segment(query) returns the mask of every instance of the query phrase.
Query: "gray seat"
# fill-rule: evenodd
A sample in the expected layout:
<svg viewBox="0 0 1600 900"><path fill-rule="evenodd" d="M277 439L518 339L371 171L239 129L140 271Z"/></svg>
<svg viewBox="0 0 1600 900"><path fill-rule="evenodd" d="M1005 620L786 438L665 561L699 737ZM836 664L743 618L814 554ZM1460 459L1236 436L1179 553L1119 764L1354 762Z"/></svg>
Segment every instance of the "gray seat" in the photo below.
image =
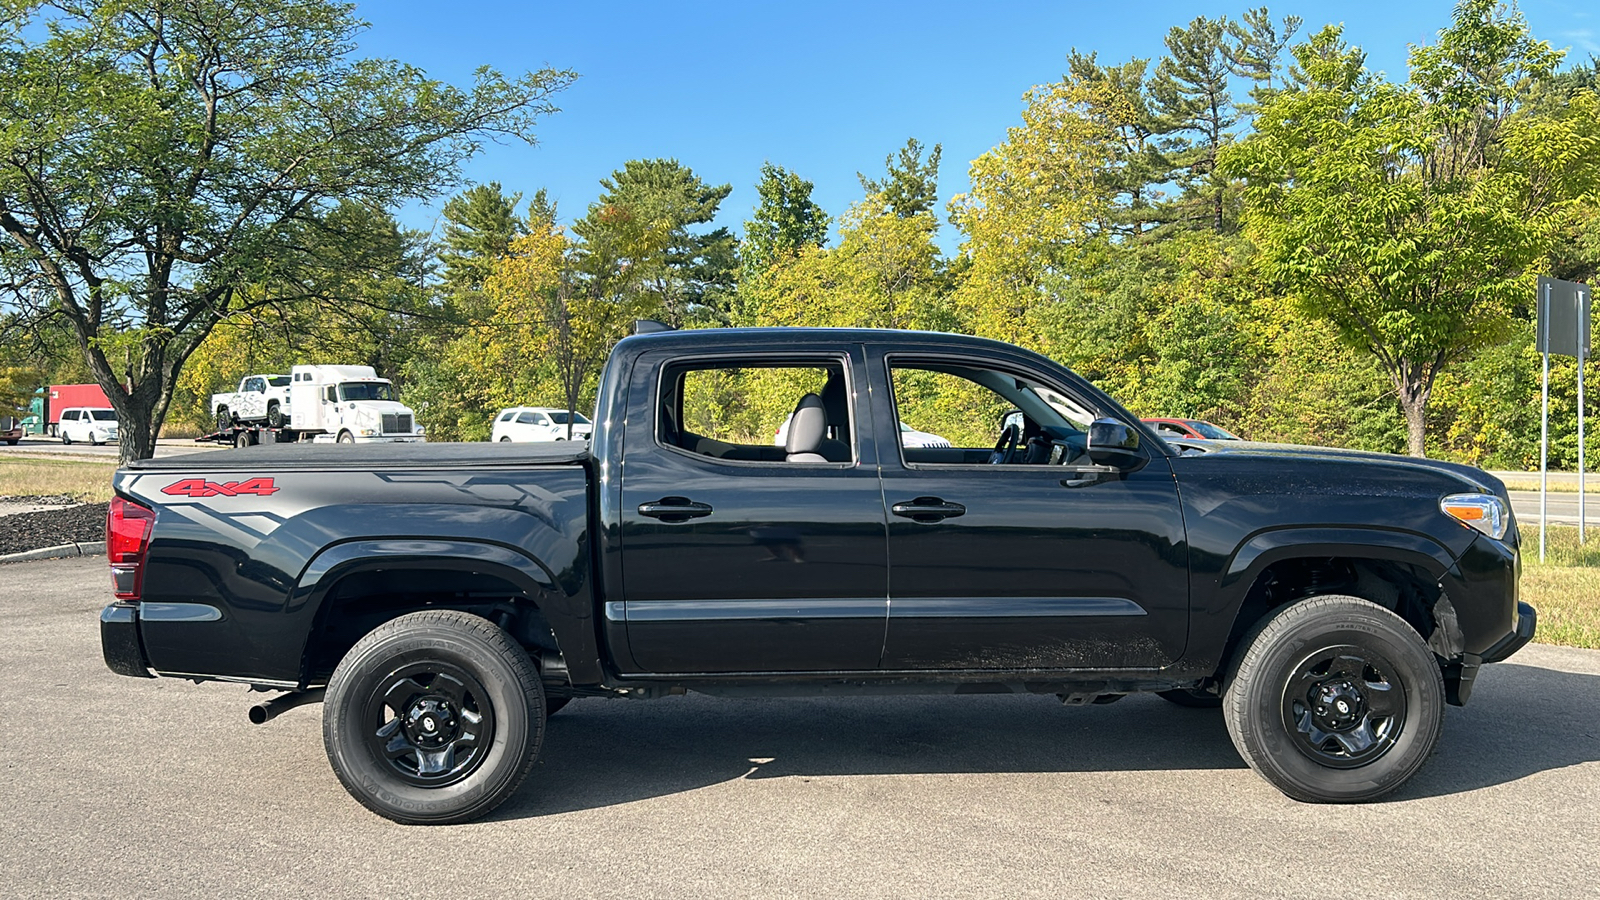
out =
<svg viewBox="0 0 1600 900"><path fill-rule="evenodd" d="M787 462L821 463L830 461L819 450L826 437L828 424L823 402L817 394L808 393L799 400L789 421L785 447Z"/></svg>

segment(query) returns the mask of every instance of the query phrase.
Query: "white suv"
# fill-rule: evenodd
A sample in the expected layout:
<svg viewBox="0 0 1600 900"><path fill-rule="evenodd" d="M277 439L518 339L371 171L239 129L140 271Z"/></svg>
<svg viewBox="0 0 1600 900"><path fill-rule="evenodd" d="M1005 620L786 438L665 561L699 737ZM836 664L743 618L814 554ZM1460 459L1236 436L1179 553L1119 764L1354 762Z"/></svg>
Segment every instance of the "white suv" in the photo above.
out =
<svg viewBox="0 0 1600 900"><path fill-rule="evenodd" d="M58 426L58 433L63 444L71 445L76 439L95 445L118 440L118 422L115 410L107 408L69 408L62 412Z"/></svg>
<svg viewBox="0 0 1600 900"><path fill-rule="evenodd" d="M497 442L534 442L568 440L568 411L564 409L533 407L516 407L502 410L496 418L490 440ZM573 440L588 440L592 430L592 423L581 414L573 413L572 417L571 436Z"/></svg>

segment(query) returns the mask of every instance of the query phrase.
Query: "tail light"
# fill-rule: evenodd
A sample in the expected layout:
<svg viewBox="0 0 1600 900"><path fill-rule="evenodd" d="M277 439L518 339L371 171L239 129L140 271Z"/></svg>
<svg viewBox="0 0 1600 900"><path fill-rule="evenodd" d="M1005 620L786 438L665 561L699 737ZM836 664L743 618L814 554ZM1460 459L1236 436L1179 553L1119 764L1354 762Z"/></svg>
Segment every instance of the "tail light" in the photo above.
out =
<svg viewBox="0 0 1600 900"><path fill-rule="evenodd" d="M116 599L138 601L141 597L143 572L156 515L155 511L120 497L113 497L108 513L107 526L107 550L113 582L113 594Z"/></svg>

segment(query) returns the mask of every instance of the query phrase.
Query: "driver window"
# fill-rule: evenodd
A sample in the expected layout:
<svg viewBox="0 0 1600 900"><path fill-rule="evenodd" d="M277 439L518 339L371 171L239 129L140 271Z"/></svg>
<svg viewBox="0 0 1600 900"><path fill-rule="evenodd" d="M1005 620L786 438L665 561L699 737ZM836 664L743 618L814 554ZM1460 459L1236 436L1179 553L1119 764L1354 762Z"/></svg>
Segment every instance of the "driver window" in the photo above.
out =
<svg viewBox="0 0 1600 900"><path fill-rule="evenodd" d="M1064 463L1080 454L1083 443L1078 418L1089 419L1071 401L1046 387L1029 383L1009 373L956 364L890 360L890 374L902 457L907 464L929 465L1034 464Z"/></svg>

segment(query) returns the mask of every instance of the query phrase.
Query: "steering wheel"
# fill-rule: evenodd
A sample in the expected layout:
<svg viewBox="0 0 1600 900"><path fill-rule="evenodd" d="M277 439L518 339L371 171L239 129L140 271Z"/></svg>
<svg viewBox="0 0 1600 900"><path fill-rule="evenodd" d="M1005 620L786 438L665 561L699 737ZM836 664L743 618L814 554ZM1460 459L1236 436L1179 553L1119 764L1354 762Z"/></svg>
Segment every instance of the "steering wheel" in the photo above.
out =
<svg viewBox="0 0 1600 900"><path fill-rule="evenodd" d="M989 459L989 464L1009 464L1015 461L1021 438L1021 429L1015 425L1009 425L1004 428L999 437Z"/></svg>

